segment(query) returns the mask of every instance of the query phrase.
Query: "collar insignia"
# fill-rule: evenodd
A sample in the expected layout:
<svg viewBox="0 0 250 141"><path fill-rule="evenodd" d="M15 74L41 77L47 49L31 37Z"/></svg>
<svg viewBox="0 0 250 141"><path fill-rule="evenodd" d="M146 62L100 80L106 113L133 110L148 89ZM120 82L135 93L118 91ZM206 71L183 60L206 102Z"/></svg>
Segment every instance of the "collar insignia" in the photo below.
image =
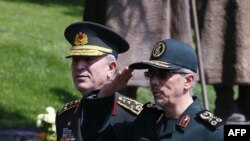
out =
<svg viewBox="0 0 250 141"><path fill-rule="evenodd" d="M164 42L161 42L157 43L153 49L152 53L153 57L160 57L165 51L166 50L166 46Z"/></svg>
<svg viewBox="0 0 250 141"><path fill-rule="evenodd" d="M188 124L190 120L190 116L189 115L185 115L185 117L184 115L179 123L179 126L184 127L184 128L187 127Z"/></svg>
<svg viewBox="0 0 250 141"><path fill-rule="evenodd" d="M77 45L84 45L88 43L88 39L87 35L81 32L80 32L76 35L74 44Z"/></svg>

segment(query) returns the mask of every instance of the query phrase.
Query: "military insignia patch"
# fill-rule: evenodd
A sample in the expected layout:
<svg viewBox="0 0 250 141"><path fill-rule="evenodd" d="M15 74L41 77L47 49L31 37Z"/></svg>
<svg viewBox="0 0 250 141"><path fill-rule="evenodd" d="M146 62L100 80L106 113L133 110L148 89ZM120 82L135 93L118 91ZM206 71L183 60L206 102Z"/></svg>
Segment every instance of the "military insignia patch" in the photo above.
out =
<svg viewBox="0 0 250 141"><path fill-rule="evenodd" d="M63 128L62 138L61 136L60 141L76 141L76 140L72 133L72 130L67 128Z"/></svg>
<svg viewBox="0 0 250 141"><path fill-rule="evenodd" d="M80 32L76 35L74 44L77 45L84 45L88 43L88 39L87 35L82 33L83 32Z"/></svg>
<svg viewBox="0 0 250 141"><path fill-rule="evenodd" d="M166 48L166 44L164 42L161 42L157 43L153 49L152 53L153 57L159 57L165 52Z"/></svg>
<svg viewBox="0 0 250 141"><path fill-rule="evenodd" d="M188 124L190 120L190 116L189 115L185 115L185 117L184 115L179 123L179 126L184 127L184 128L187 127Z"/></svg>
<svg viewBox="0 0 250 141"><path fill-rule="evenodd" d="M199 117L203 120L210 124L212 126L216 128L222 124L223 122L223 120L222 119L217 117L213 115L214 114L206 110L205 110L203 111L202 111L199 113L198 114Z"/></svg>
<svg viewBox="0 0 250 141"><path fill-rule="evenodd" d="M135 100L127 97L119 96L117 102L119 105L127 109L137 115L141 112L143 108L141 107L144 105Z"/></svg>
<svg viewBox="0 0 250 141"><path fill-rule="evenodd" d="M79 105L80 101L81 100L76 100L74 101L70 101L72 102L67 103L61 108L57 111L57 116L61 115L62 113L77 106Z"/></svg>

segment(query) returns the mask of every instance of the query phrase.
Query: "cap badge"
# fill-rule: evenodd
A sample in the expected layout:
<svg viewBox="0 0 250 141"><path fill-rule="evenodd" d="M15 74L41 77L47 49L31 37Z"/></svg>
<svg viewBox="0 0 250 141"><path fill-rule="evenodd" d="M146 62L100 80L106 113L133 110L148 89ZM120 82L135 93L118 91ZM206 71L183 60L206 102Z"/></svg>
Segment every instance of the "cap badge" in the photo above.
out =
<svg viewBox="0 0 250 141"><path fill-rule="evenodd" d="M164 42L161 42L157 43L153 49L152 53L153 57L159 57L160 56L165 52L166 46Z"/></svg>
<svg viewBox="0 0 250 141"><path fill-rule="evenodd" d="M180 126L185 128L188 124L190 120L190 116L189 115L185 115L185 117L184 115L179 123L179 127Z"/></svg>
<svg viewBox="0 0 250 141"><path fill-rule="evenodd" d="M80 32L76 35L74 44L77 45L84 45L88 43L88 39L87 35L82 33L83 32Z"/></svg>

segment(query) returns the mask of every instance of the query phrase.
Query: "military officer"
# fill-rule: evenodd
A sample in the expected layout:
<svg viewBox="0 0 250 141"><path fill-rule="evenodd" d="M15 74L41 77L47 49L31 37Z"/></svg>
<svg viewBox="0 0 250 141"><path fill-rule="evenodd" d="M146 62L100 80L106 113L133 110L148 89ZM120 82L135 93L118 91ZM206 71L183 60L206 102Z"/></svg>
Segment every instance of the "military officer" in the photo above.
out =
<svg viewBox="0 0 250 141"><path fill-rule="evenodd" d="M66 39L72 46L66 58L72 58L72 63L71 67L73 80L75 86L83 95L88 92L100 89L101 87L115 75L117 67L117 58L119 53L126 52L129 48L129 44L119 35L110 29L106 27L96 23L90 22L77 22L68 26L65 30L64 34ZM88 108L91 112L91 107L87 107L83 104L81 99L67 103L61 108L57 111L56 120L57 140L64 141L82 141L82 132L81 128L84 120L85 120L85 116L82 111L82 107ZM138 115L142 108L142 104L134 100L116 93L115 98L112 103L113 104L112 109L111 123L114 123L126 121L130 121L135 119L136 115ZM97 118L102 111L101 111L94 113ZM96 97L96 95L88 95L88 97Z"/></svg>
<svg viewBox="0 0 250 141"><path fill-rule="evenodd" d="M120 140L125 141L163 141L167 140L176 141L220 141L224 140L223 133L224 128L222 119L213 115L213 114L202 107L198 99L192 95L192 89L195 85L195 80L197 68L197 57L194 49L189 45L181 41L172 39L167 39L157 43L154 47L151 54L150 60L138 62L132 64L121 72L109 83L102 87L101 91L89 92L89 94L98 93L97 98L85 97L83 100L84 105L92 107L92 111L82 109L86 115L85 125L91 125L89 126L84 126L84 131L83 138L87 140L112 140L116 141ZM156 104L148 103L143 106L143 109L134 122L117 124L108 124L110 123L108 119L112 114L112 102L114 99L114 91L123 88L132 76L133 69L147 69L144 76L149 80L152 93ZM103 112L97 117L93 114L91 112L96 112L101 109ZM97 105L96 107L92 106Z"/></svg>

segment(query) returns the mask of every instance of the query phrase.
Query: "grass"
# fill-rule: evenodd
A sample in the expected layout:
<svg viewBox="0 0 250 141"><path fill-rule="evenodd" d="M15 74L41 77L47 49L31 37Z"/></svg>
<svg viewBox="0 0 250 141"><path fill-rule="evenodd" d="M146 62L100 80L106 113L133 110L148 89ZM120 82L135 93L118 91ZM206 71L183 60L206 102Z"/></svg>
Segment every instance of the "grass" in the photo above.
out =
<svg viewBox="0 0 250 141"><path fill-rule="evenodd" d="M65 56L70 46L64 38L63 34L65 27L71 23L82 19L83 5L81 1L75 0L0 0L0 7L1 11L0 18L1 23L0 30L0 61L0 78L1 82L0 87L1 91L0 96L0 128L12 128L16 127L35 128L36 116L41 113L45 112L46 107L51 106L57 109L67 102L80 98L80 93L75 89L71 79L70 64L70 60L65 59ZM142 87L138 89L138 100L144 103L149 100L152 101L152 96L149 90ZM213 103L215 97L212 87L208 86L210 109L214 110ZM202 101L200 86L198 84L195 89L195 93L199 98Z"/></svg>
<svg viewBox="0 0 250 141"><path fill-rule="evenodd" d="M63 33L66 26L71 23L82 19L82 14L83 6L57 4L55 3L44 3L44 4L26 1L25 2L18 0L20 1L0 1L0 7L1 11L0 18L1 23L0 30L0 50L1 54L0 58L1 62L0 77L1 82L0 87L1 91L0 98L0 120L1 118L0 127L33 127L35 124L36 115L43 112L47 106L52 106L57 109L64 103L80 97L79 93L75 90L71 78L70 67L70 60L65 59L65 56L70 46L64 38Z"/></svg>

